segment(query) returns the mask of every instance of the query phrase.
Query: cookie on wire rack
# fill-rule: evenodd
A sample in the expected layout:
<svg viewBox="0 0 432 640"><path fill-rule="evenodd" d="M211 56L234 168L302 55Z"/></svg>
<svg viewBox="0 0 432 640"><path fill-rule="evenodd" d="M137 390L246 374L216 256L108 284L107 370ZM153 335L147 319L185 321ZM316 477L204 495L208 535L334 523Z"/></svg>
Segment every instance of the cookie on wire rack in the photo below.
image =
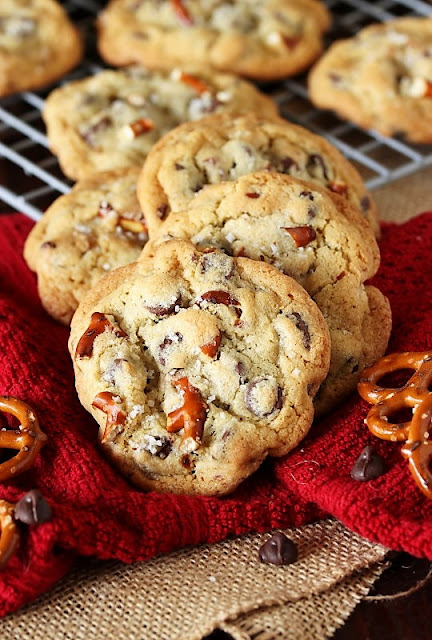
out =
<svg viewBox="0 0 432 640"><path fill-rule="evenodd" d="M1 0L0 13L0 97L20 91L39 88L54 82L78 64L82 57L83 47L79 32L71 22L62 6L54 0Z"/></svg>
<svg viewBox="0 0 432 640"><path fill-rule="evenodd" d="M89 77L65 85L51 93L45 103L43 115L51 148L56 155L65 174L72 179L86 178L91 173L142 164L154 143L169 130L186 121L195 120L214 112L233 112L242 113L256 110L270 117L277 114L276 103L249 83L229 74L211 74L208 70L204 72L177 69L169 73L151 73L141 67L135 67L125 70L106 70Z"/></svg>
<svg viewBox="0 0 432 640"><path fill-rule="evenodd" d="M50 315L68 325L79 303L91 287L96 285L102 276L114 269L132 262L138 258L148 238L147 226L136 197L136 185L139 169L131 168L98 174L77 183L70 193L59 197L48 209L31 231L25 243L24 255L29 267L37 273L39 294L43 305Z"/></svg>
<svg viewBox="0 0 432 640"><path fill-rule="evenodd" d="M413 143L432 143L432 17L400 18L381 24L374 24L360 31L355 37L334 43L312 70L309 77L309 94L312 101L319 108L332 109L340 116L364 128L372 128L386 136L401 135Z"/></svg>
<svg viewBox="0 0 432 640"><path fill-rule="evenodd" d="M290 76L308 67L320 54L323 48L322 35L330 26L330 15L324 4L318 0L240 0L233 2L218 0L203 2L196 0L112 0L98 18L99 44L100 55L110 64L121 66L138 63L153 69L170 69L190 63L203 70L208 70L229 72L255 79L273 80Z"/></svg>

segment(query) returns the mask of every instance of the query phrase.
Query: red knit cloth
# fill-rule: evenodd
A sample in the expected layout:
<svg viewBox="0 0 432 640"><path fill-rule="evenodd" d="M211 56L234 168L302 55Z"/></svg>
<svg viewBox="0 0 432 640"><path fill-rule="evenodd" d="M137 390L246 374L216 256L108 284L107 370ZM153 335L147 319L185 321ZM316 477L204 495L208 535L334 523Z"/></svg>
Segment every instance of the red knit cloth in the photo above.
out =
<svg viewBox="0 0 432 640"><path fill-rule="evenodd" d="M315 425L300 449L277 461L266 461L258 472L230 496L223 498L203 498L139 492L129 485L102 457L97 446L97 426L80 405L75 392L71 361L67 349L68 329L59 325L45 313L38 299L34 275L29 271L22 258L22 245L32 223L20 215L2 216L0 227L0 394L17 396L32 405L49 440L31 469L14 480L0 486L0 498L15 502L28 490L38 487L51 504L54 515L49 523L24 529L20 549L0 574L0 615L4 615L36 597L67 572L76 554L94 555L100 558L115 558L128 562L140 560L187 545L215 541L251 530L267 530L273 527L297 526L330 514L355 531L389 547L432 559L432 503L418 490L400 453L400 445L380 441L370 434L363 422L368 406L355 395L336 412L319 425ZM391 300L394 324L389 351L432 349L432 213L426 213L403 225L384 225L381 244L382 267L374 282ZM363 483L352 480L348 472L366 444L371 444L386 459L389 471L379 479Z"/></svg>

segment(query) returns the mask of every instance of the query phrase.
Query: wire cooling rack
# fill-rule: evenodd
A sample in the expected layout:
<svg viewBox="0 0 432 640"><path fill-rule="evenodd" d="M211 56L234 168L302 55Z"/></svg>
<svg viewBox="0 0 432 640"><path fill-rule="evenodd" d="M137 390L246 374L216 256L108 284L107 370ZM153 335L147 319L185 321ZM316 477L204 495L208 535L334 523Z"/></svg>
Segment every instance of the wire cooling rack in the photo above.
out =
<svg viewBox="0 0 432 640"><path fill-rule="evenodd" d="M58 196L69 191L72 183L64 177L55 157L50 153L41 114L45 98L53 87L37 92L25 92L0 101L0 210L10 210L21 211L33 219L39 219L42 211ZM306 86L306 75L263 88L275 98L284 117L304 126L325 137L336 146L356 165L367 185L371 189L413 172L432 163L432 146L420 145L409 145L396 138L388 139L373 131L365 131L338 118L330 112L316 109L308 100ZM367 2L363 0L327 0L327 4L334 17L333 27L327 42L338 38L349 37L368 24L379 21L385 21L405 15L432 15L432 5L420 0L379 0L375 2ZM97 55L94 42L94 18L106 3L101 0L69 0L63 3L73 20L86 35L87 46L85 59L78 69L61 80L62 84L94 73L102 68L103 64Z"/></svg>

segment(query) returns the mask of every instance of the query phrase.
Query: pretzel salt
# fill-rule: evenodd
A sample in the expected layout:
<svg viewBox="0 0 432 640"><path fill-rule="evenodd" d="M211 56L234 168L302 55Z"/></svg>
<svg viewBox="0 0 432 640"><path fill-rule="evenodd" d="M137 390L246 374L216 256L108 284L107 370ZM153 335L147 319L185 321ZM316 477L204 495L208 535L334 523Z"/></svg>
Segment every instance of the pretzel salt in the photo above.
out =
<svg viewBox="0 0 432 640"><path fill-rule="evenodd" d="M18 528L13 517L15 508L15 504L12 504L4 500L0 500L0 570L4 567L18 546L20 538Z"/></svg>
<svg viewBox="0 0 432 640"><path fill-rule="evenodd" d="M366 418L366 423L372 433L380 438L393 441L404 441L408 439L411 420L397 424L390 421L391 416L404 409L409 408L414 411L430 394L432 379L432 352L419 352L421 353L409 352L389 355L382 358L372 366L364 370L362 377L358 385L358 391L362 398L374 405ZM378 385L379 380L385 375L404 369L410 369L415 372L401 388L386 388Z"/></svg>
<svg viewBox="0 0 432 640"><path fill-rule="evenodd" d="M19 451L16 455L0 464L0 482L10 479L27 470L33 463L42 446L46 443L47 437L41 430L36 416L30 406L18 399L10 396L0 396L0 412L11 414L18 419L20 423L18 429L12 429L4 428L0 429L0 449L10 449Z"/></svg>

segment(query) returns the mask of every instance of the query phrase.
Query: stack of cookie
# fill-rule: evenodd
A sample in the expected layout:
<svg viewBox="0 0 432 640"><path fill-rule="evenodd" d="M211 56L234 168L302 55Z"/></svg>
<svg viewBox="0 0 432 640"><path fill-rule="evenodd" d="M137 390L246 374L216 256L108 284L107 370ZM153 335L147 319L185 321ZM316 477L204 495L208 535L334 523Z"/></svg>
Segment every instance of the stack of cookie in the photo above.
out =
<svg viewBox="0 0 432 640"><path fill-rule="evenodd" d="M80 401L99 423L101 445L116 465L140 488L221 496L231 491L269 456L282 456L298 444L310 428L314 414L328 412L353 390L362 369L385 353L391 322L388 302L378 290L364 283L375 274L379 264L377 209L358 174L345 158L323 139L278 117L273 102L245 81L222 72L229 66L246 75L266 77L264 70L273 66L275 76L289 73L289 63L298 69L317 55L328 15L316 0L300 3L287 0L280 7L267 2L228 4L216 1L204 10L202 3L167 2L159 4L113 0L100 18L100 49L117 64L142 61L155 68L176 64L184 34L178 23L179 15L197 35L197 43L188 38L193 64L208 64L212 72L197 67L149 73L141 68L104 72L56 90L47 101L44 115L50 141L67 176L80 179L72 192L56 201L29 235L24 256L37 274L42 302L52 316L71 325L70 347ZM257 11L269 11L257 35L223 38L223 26L248 18L254 26ZM317 44L306 60L302 40L314 33ZM203 25L210 22L220 30L219 38L212 41ZM126 32L135 46L119 46ZM163 55L169 34L171 59Z"/></svg>

